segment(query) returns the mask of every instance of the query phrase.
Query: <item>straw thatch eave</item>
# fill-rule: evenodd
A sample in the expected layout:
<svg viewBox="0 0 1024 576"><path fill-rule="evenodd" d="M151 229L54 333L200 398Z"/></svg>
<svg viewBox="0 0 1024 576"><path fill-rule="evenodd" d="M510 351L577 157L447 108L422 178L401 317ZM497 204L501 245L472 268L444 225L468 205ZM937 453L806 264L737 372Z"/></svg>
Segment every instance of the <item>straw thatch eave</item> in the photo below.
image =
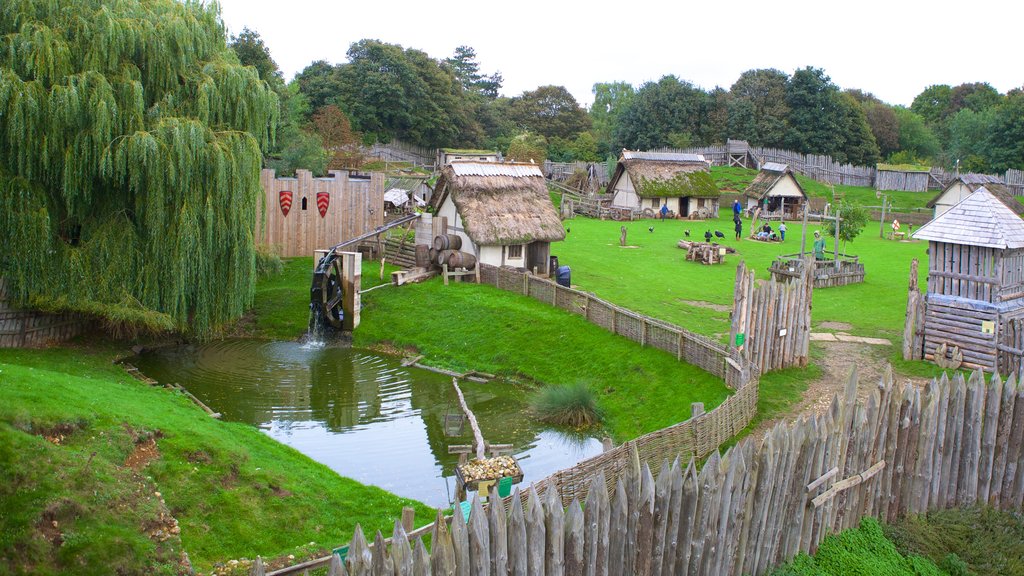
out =
<svg viewBox="0 0 1024 576"><path fill-rule="evenodd" d="M787 168L785 171L761 170L744 192L747 197L754 198L760 200L771 194L771 191L785 178L790 177L806 201L807 194L793 173L792 169Z"/></svg>
<svg viewBox="0 0 1024 576"><path fill-rule="evenodd" d="M457 175L449 165L442 172L435 188L441 193L435 194L432 204L437 212L448 197L452 200L460 216L467 235L478 245L503 245L526 244L537 241L550 242L564 240L565 232L558 214L551 201L543 176L475 175Z"/></svg>
<svg viewBox="0 0 1024 576"><path fill-rule="evenodd" d="M716 198L720 196L720 192L715 185L705 162L656 161L636 159L637 160L620 160L607 188L612 191L623 176L628 175L638 196L648 198L700 197L707 198Z"/></svg>

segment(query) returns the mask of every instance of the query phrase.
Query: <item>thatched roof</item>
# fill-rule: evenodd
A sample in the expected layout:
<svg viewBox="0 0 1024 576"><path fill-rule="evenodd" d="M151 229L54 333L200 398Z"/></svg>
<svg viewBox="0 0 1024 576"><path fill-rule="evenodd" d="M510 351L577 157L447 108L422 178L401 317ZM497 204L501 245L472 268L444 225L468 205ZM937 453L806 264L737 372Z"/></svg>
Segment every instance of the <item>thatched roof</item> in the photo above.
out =
<svg viewBox="0 0 1024 576"><path fill-rule="evenodd" d="M950 183L925 205L929 208L934 208L943 195L959 182L961 182L973 193L979 188L983 186L987 188L991 191L996 190L1009 194L1010 192L1001 179L995 176L983 174L968 173L959 176Z"/></svg>
<svg viewBox="0 0 1024 576"><path fill-rule="evenodd" d="M477 245L498 245L527 244L534 241L557 241L565 239L565 232L557 211L551 201L543 174L538 166L531 164L468 162L459 161L445 166L435 186L435 194L431 203L436 212L443 204L447 197L451 197L462 219L467 234Z"/></svg>
<svg viewBox="0 0 1024 576"><path fill-rule="evenodd" d="M624 151L609 182L606 190L614 190L622 176L627 173L638 195L642 197L717 197L721 194L713 182L707 163L701 155L693 154Z"/></svg>
<svg viewBox="0 0 1024 576"><path fill-rule="evenodd" d="M783 179L789 175L804 198L806 199L807 195L795 177L791 168L785 164L769 162L763 165L758 174L745 191L746 196L758 199L759 200L770 194L773 188Z"/></svg>
<svg viewBox="0 0 1024 576"><path fill-rule="evenodd" d="M1024 206L1012 195L1004 191L992 190L982 186L947 211L918 229L912 236L917 239L947 243L1007 249L1024 248Z"/></svg>

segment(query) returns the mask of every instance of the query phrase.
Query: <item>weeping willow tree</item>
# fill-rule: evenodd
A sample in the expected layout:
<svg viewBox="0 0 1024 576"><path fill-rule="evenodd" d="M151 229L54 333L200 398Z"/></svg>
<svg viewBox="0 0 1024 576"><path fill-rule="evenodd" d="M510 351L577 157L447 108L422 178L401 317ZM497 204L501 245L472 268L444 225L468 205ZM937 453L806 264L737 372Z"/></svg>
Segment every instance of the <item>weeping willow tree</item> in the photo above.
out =
<svg viewBox="0 0 1024 576"><path fill-rule="evenodd" d="M278 111L277 98L252 67L241 67L226 45L226 35L215 5L167 0L3 0L0 4L0 276L6 280L8 293L21 303L52 310L70 310L98 316L118 325L180 330L204 337L251 305L254 279L254 231L260 194L260 153L272 142Z"/></svg>

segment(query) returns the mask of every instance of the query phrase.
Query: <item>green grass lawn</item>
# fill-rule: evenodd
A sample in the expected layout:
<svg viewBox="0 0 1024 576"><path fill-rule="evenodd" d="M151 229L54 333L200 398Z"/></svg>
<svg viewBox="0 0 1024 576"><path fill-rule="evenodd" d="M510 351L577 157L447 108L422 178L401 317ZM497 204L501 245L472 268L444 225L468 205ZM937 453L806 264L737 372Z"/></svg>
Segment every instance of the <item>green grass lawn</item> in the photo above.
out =
<svg viewBox="0 0 1024 576"><path fill-rule="evenodd" d="M721 191L731 193L742 193L758 174L756 170L737 167L724 167L712 166L711 172L716 185ZM924 210L927 203L938 193L934 191L925 192L885 191L894 211L903 212ZM863 206L881 206L881 199L877 197L875 188L838 184L834 186L836 196ZM822 198L831 202L833 186L797 174L796 178L808 196Z"/></svg>
<svg viewBox="0 0 1024 576"><path fill-rule="evenodd" d="M799 253L801 245L801 223L787 222L789 229L785 243L764 243L746 238L751 222L744 219L744 240L735 241L730 211L724 210L721 218L704 222L680 220L643 220L623 223L578 217L564 222L569 231L565 241L551 247L561 263L570 266L574 285L618 304L722 340L727 336L737 266L742 260L761 279L768 278L767 268L777 255ZM866 268L865 283L814 291L811 322L837 321L851 324L856 335L887 337L897 343L902 334L910 260L916 257L923 262L918 274L924 281L927 242L897 242L879 239L876 223L870 225L853 241L839 251L859 256ZM685 251L676 246L690 230L690 239L703 240L704 230L721 231L727 236L719 242L737 249L737 254L728 255L724 265L707 266L685 260ZM619 226L628 228L627 247L619 247ZM808 238L819 226L808 224Z"/></svg>
<svg viewBox="0 0 1024 576"><path fill-rule="evenodd" d="M111 362L118 349L93 343L87 348L0 351L0 528L0 573L177 574L183 550L197 569L207 572L215 562L244 557L308 554L347 542L357 522L369 531L389 530L405 505L415 506L420 524L433 517L430 508L345 478L248 426L212 419L181 395L137 382ZM125 465L136 446L151 438L156 440L157 458L137 471ZM173 531L176 518L181 536Z"/></svg>

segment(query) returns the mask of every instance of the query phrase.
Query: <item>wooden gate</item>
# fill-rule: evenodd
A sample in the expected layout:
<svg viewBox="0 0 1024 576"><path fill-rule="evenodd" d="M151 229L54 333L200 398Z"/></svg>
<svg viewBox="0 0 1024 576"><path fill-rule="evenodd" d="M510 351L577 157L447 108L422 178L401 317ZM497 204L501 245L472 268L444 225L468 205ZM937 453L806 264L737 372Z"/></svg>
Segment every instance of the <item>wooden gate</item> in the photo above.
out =
<svg viewBox="0 0 1024 576"><path fill-rule="evenodd" d="M790 282L774 280L755 283L753 270L748 270L742 262L737 269L729 345L735 347L763 373L792 366L806 366L808 361L812 296L814 281L808 270L813 267L807 265L803 266L800 275Z"/></svg>

